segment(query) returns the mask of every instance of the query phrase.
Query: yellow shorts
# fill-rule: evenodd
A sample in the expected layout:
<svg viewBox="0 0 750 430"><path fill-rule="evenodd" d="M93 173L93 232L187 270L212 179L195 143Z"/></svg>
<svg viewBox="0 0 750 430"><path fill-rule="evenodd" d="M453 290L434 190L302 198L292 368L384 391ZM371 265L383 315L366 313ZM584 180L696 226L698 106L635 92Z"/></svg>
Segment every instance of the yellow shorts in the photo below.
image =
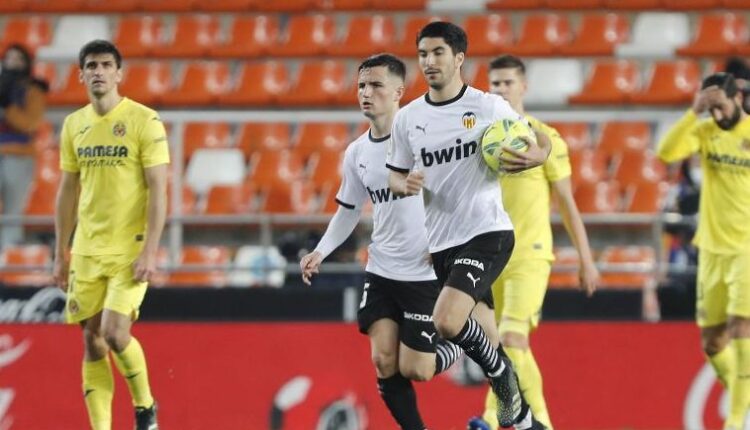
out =
<svg viewBox="0 0 750 430"><path fill-rule="evenodd" d="M138 254L116 255L99 255L91 256L73 254L69 271L67 298L65 314L67 323L76 323L91 318L104 309L112 310L136 319L147 288L147 282L138 282L133 279L133 264L137 258Z"/></svg>
<svg viewBox="0 0 750 430"><path fill-rule="evenodd" d="M709 327L725 323L728 315L734 315L742 317L750 317L750 253L729 255L717 254L700 250L697 279L697 292L696 315L697 324L701 327Z"/></svg>
<svg viewBox="0 0 750 430"><path fill-rule="evenodd" d="M521 259L517 260L511 259L497 280L493 283L492 288L494 298L496 319L500 324L500 332L516 332L526 335L538 326L544 297L546 293L551 267L551 261L539 259ZM503 317L511 318L516 321L502 320Z"/></svg>

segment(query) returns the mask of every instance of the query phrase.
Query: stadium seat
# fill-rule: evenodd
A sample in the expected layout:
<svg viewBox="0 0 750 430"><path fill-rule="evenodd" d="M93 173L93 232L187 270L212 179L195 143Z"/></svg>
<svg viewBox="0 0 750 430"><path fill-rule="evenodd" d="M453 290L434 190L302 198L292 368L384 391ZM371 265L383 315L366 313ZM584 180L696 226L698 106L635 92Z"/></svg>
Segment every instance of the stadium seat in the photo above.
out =
<svg viewBox="0 0 750 430"><path fill-rule="evenodd" d="M586 149L592 148L592 143L593 141L589 124L585 122L551 122L547 124L555 129L556 129L567 144L570 153L574 153Z"/></svg>
<svg viewBox="0 0 750 430"><path fill-rule="evenodd" d="M229 66L226 62L214 61L201 61L203 62L190 63L186 65L182 81L175 89L164 94L161 98L162 103L174 106L190 106L209 105L217 103L220 96L228 91L230 87L230 81Z"/></svg>
<svg viewBox="0 0 750 430"><path fill-rule="evenodd" d="M536 9L540 8L544 6L545 0L491 0L486 3L486 9L498 9L502 10L511 9Z"/></svg>
<svg viewBox="0 0 750 430"><path fill-rule="evenodd" d="M29 0L6 0L0 3L0 13L6 14L7 13L19 13L25 11L28 5Z"/></svg>
<svg viewBox="0 0 750 430"><path fill-rule="evenodd" d="M598 213L614 213L620 210L620 190L618 182L610 181L611 182L581 183L576 186L574 194L575 200L581 213L587 214Z"/></svg>
<svg viewBox="0 0 750 430"><path fill-rule="evenodd" d="M359 106L358 97L358 80L359 76L358 72L355 68L351 74L352 78L349 83L346 87L342 89L337 98L336 104L340 106L348 106L352 107ZM403 98L402 100L402 106L403 104Z"/></svg>
<svg viewBox="0 0 750 430"><path fill-rule="evenodd" d="M722 4L724 8L731 9L750 9L750 2L747 1L749 0L722 0Z"/></svg>
<svg viewBox="0 0 750 430"><path fill-rule="evenodd" d="M53 280L50 268L52 261L51 252L48 246L44 245L20 245L4 249L0 255L0 282L9 286L34 286L39 287L53 285ZM38 266L33 269L27 266Z"/></svg>
<svg viewBox="0 0 750 430"><path fill-rule="evenodd" d="M304 160L308 159L312 154L320 152L330 152L339 153L344 151L348 143L349 132L347 124L341 123L302 123L299 126L296 134L293 139L293 150Z"/></svg>
<svg viewBox="0 0 750 430"><path fill-rule="evenodd" d="M53 123L44 120L40 125L34 136L34 142L33 144L37 154L47 150L52 150L59 155L59 149L57 137ZM55 169L59 170L59 165L55 164Z"/></svg>
<svg viewBox="0 0 750 430"><path fill-rule="evenodd" d="M377 4L377 0L316 0L315 9L331 11L351 11L372 10L374 5Z"/></svg>
<svg viewBox="0 0 750 430"><path fill-rule="evenodd" d="M670 184L664 181L658 182L645 182L637 184L633 184L628 187L625 208L625 212L636 213L642 213L653 214L661 212L664 208L664 203L667 195L670 189Z"/></svg>
<svg viewBox="0 0 750 430"><path fill-rule="evenodd" d="M489 82L488 76L489 66L487 61L480 60L474 62L475 67L473 68L473 72L472 77L468 80L473 87L481 90L486 92L489 91Z"/></svg>
<svg viewBox="0 0 750 430"><path fill-rule="evenodd" d="M367 15L352 17L346 26L345 34L341 40L329 49L332 55L357 57L358 58L366 57L378 52L386 52L394 44L395 38L395 26L392 17L387 15Z"/></svg>
<svg viewBox="0 0 750 430"><path fill-rule="evenodd" d="M264 123L246 123L241 125L238 132L237 145L242 151L248 160L253 152L279 151L291 148L290 127L288 123Z"/></svg>
<svg viewBox="0 0 750 430"><path fill-rule="evenodd" d="M341 181L341 172L343 163L344 153L342 150L341 152L322 152L314 154L310 162L310 169L312 173L310 178L313 185L317 191L331 190L335 193Z"/></svg>
<svg viewBox="0 0 750 430"><path fill-rule="evenodd" d="M581 92L569 98L570 104L626 104L630 96L640 90L641 84L640 73L636 62L629 60L602 60L594 64L591 72Z"/></svg>
<svg viewBox="0 0 750 430"><path fill-rule="evenodd" d="M52 59L56 60L63 59L77 61L80 47L92 40L101 39L110 39L110 34L109 25L107 19L103 16L79 15L64 15L57 20L51 45L39 47L36 54L39 59Z"/></svg>
<svg viewBox="0 0 750 430"><path fill-rule="evenodd" d="M238 248L234 261L234 270L230 273L229 280L229 285L235 287L273 287L278 288L284 285L286 274L286 260L275 246L266 247L254 245L246 245Z"/></svg>
<svg viewBox="0 0 750 430"><path fill-rule="evenodd" d="M220 215L248 213L253 211L256 191L254 187L247 183L243 183L236 185L216 185L210 188L206 200L206 206L204 212L207 215Z"/></svg>
<svg viewBox="0 0 750 430"><path fill-rule="evenodd" d="M347 87L348 72L344 63L333 60L311 60L301 64L296 79L291 85L289 91L279 96L279 103L283 105L300 106L328 106L337 102L340 95Z"/></svg>
<svg viewBox="0 0 750 430"><path fill-rule="evenodd" d="M721 0L662 0L662 4L665 9L672 10L710 10L721 6Z"/></svg>
<svg viewBox="0 0 750 430"><path fill-rule="evenodd" d="M54 87L57 82L57 66L55 62L51 62L38 61L34 63L33 75L38 78L45 80L49 84L50 88Z"/></svg>
<svg viewBox="0 0 750 430"><path fill-rule="evenodd" d="M701 77L700 67L698 63L690 60L678 60L674 61L659 61L654 64L650 80L642 92L633 94L630 98L633 103L646 104L689 104L693 98L700 85Z"/></svg>
<svg viewBox="0 0 750 430"><path fill-rule="evenodd" d="M604 288L635 288L637 289L645 287L649 282L653 282L653 272L656 261L655 252L653 248L649 246L634 246L608 246L602 252L599 258L600 263L612 265L623 265L625 269L630 269L641 272L626 271L622 270L618 271L616 267L611 268L614 270L603 270L601 276L601 286Z"/></svg>
<svg viewBox="0 0 750 430"><path fill-rule="evenodd" d="M35 16L31 17L23 16L12 16L6 19L0 43L4 47L14 43L21 44L33 52L37 50L40 46L48 45L51 41L52 32L50 23L47 17Z"/></svg>
<svg viewBox="0 0 750 430"><path fill-rule="evenodd" d="M278 1L258 0L254 6L257 10L265 12L305 12L314 8L316 0L292 0Z"/></svg>
<svg viewBox="0 0 750 430"><path fill-rule="evenodd" d="M566 15L554 13L544 13L542 14L533 14L526 17L523 23L520 34L516 43L507 49L509 53L522 56L550 56L560 52L561 47L570 43L572 38L569 20Z"/></svg>
<svg viewBox="0 0 750 430"><path fill-rule="evenodd" d="M59 179L55 179L48 181L37 178L31 183L30 191L28 195L24 212L28 216L49 216L54 215L55 209L55 201L59 183Z"/></svg>
<svg viewBox="0 0 750 430"><path fill-rule="evenodd" d="M700 16L695 36L690 44L677 49L677 55L697 56L698 57L720 55L728 55L735 52L738 47L748 42L748 29L747 22L744 16L737 13L727 12Z"/></svg>
<svg viewBox="0 0 750 430"><path fill-rule="evenodd" d="M242 65L237 78L231 90L219 96L219 103L223 105L240 106L244 105L261 106L271 106L277 104L280 96L289 90L289 81L288 70L283 62L275 61L265 61L258 63L247 63Z"/></svg>
<svg viewBox="0 0 750 430"><path fill-rule="evenodd" d="M279 37L279 26L278 17L271 15L255 15L251 16L236 16L233 20L229 32L229 37L221 44L216 45L210 50L211 56L228 57L236 57L243 58L260 56L274 53Z"/></svg>
<svg viewBox="0 0 750 430"><path fill-rule="evenodd" d="M319 14L313 15L293 15L289 20L281 43L275 50L274 54L280 56L314 56L326 54L330 48L336 44L336 26L333 17L329 15Z"/></svg>
<svg viewBox="0 0 750 430"><path fill-rule="evenodd" d="M427 0L375 0L373 6L374 9L389 10L400 10L423 11L427 9Z"/></svg>
<svg viewBox="0 0 750 430"><path fill-rule="evenodd" d="M604 123L595 149L609 158L618 153L625 152L642 152L648 149L651 145L651 125L647 122L627 121L629 122L614 121Z"/></svg>
<svg viewBox="0 0 750 430"><path fill-rule="evenodd" d="M48 94L47 101L50 105L83 105L88 103L88 98L85 85L79 81L80 71L78 62L69 66L62 84Z"/></svg>
<svg viewBox="0 0 750 430"><path fill-rule="evenodd" d="M301 179L303 176L303 163L301 157L293 151L287 150L282 150L278 151L273 151L257 152L252 155L250 163L250 171L246 179L247 182L258 184L259 188L277 183L287 183Z"/></svg>
<svg viewBox="0 0 750 430"><path fill-rule="evenodd" d="M229 123L219 122L191 122L186 124L183 133L183 153L184 161L187 162L196 150L202 148L216 149L227 148L231 146L231 129Z"/></svg>
<svg viewBox="0 0 750 430"><path fill-rule="evenodd" d="M83 8L84 0L27 0L27 9L29 12L44 13L71 13L80 12Z"/></svg>
<svg viewBox="0 0 750 430"><path fill-rule="evenodd" d="M119 87L121 94L141 103L151 106L152 105L161 104L162 97L170 91L173 85L171 68L169 62L161 61L151 61L146 63L142 62L128 63L124 68L123 79Z"/></svg>
<svg viewBox="0 0 750 430"><path fill-rule="evenodd" d="M562 247L554 249L555 258L550 276L549 283L550 288L577 288L580 283L578 275L578 269L580 262L580 257L575 247Z"/></svg>
<svg viewBox="0 0 750 430"><path fill-rule="evenodd" d="M252 10L252 8L257 7L258 0L197 0L195 7L197 10L207 12L247 12Z"/></svg>
<svg viewBox="0 0 750 430"><path fill-rule="evenodd" d="M60 161L60 153L59 148L51 147L37 153L35 158L34 177L34 181L54 183L56 186L61 178Z"/></svg>
<svg viewBox="0 0 750 430"><path fill-rule="evenodd" d="M157 45L153 48L152 55L160 57L191 57L193 58L206 56L213 48L219 44L220 28L219 18L215 15L207 14L190 15L178 16L175 25L173 36L167 43Z"/></svg>
<svg viewBox="0 0 750 430"><path fill-rule="evenodd" d="M338 187L326 186L320 191L319 196L319 204L317 212L320 214L333 215L337 211L340 206L336 200L336 195L338 191Z"/></svg>
<svg viewBox="0 0 750 430"><path fill-rule="evenodd" d="M84 0L84 5L83 7L86 12L95 13L119 13L134 12L140 5L140 0ZM120 47L118 44L118 50Z"/></svg>
<svg viewBox="0 0 750 430"><path fill-rule="evenodd" d="M644 10L659 9L661 6L661 0L604 0L605 7L610 9L614 9L637 10L635 11Z"/></svg>
<svg viewBox="0 0 750 430"><path fill-rule="evenodd" d="M581 19L581 22L574 38L570 44L561 46L558 51L562 54L577 56L610 56L614 51L614 47L619 44L626 42L629 36L629 24L627 18L620 14L611 13L597 14L584 14Z"/></svg>
<svg viewBox="0 0 750 430"><path fill-rule="evenodd" d="M151 12L188 12L192 10L196 2L201 0L149 0L143 1L140 6L144 11Z"/></svg>
<svg viewBox="0 0 750 430"><path fill-rule="evenodd" d="M630 151L619 154L613 162L614 170L614 179L624 186L646 183L654 183L663 181L666 177L666 166L656 156L650 149L645 151Z"/></svg>
<svg viewBox="0 0 750 430"><path fill-rule="evenodd" d="M555 59L553 60L534 60L529 62L527 70L527 78L530 85L525 97L525 102L529 105L565 105L571 95L580 93L583 86L583 76L581 64L578 60L570 59Z"/></svg>
<svg viewBox="0 0 750 430"><path fill-rule="evenodd" d="M245 170L243 153L238 149L197 149L190 160L187 168L185 181L196 193L203 194L207 192L210 188L216 185L236 185L241 183L244 177Z"/></svg>
<svg viewBox="0 0 750 430"><path fill-rule="evenodd" d="M620 44L615 47L616 57L651 57L664 58L672 57L676 48L683 46L689 42L690 34L689 20L686 14L680 13L644 12L637 15L632 28L631 41L625 44Z"/></svg>
<svg viewBox="0 0 750 430"><path fill-rule="evenodd" d="M496 55L514 44L514 37L510 18L505 15L495 13L491 14L473 15L468 17L464 22L463 27L466 31L469 44L472 54L482 56Z"/></svg>
<svg viewBox="0 0 750 430"><path fill-rule="evenodd" d="M427 24L434 21L443 21L447 19L444 17L432 15L431 16L421 15L412 15L407 17L406 21L401 26L403 29L400 38L391 50L395 55L412 58L416 55L417 51L416 38L420 30Z"/></svg>
<svg viewBox="0 0 750 430"><path fill-rule="evenodd" d="M183 184L182 189L182 203L180 207L181 211L180 210L181 215L188 215L192 214L196 212L197 199L195 194L191 188L187 184ZM172 204L172 188L168 184L168 194L169 198L168 203L168 214L171 216L175 214Z"/></svg>
<svg viewBox="0 0 750 430"><path fill-rule="evenodd" d="M157 16L126 16L120 19L114 38L114 42L125 58L138 57L145 57L152 53L154 48L160 43L160 39L163 29L163 23L161 18Z"/></svg>
<svg viewBox="0 0 750 430"><path fill-rule="evenodd" d="M572 180L574 188L583 183L587 183L594 184L606 180L608 176L608 167L606 157L601 153L592 149L582 149L582 150L570 152L570 161L573 173Z"/></svg>
<svg viewBox="0 0 750 430"><path fill-rule="evenodd" d="M575 10L580 9L596 9L604 7L604 0L546 0L545 3L546 6L551 9L571 9Z"/></svg>
<svg viewBox="0 0 750 430"><path fill-rule="evenodd" d="M264 197L261 209L262 212L278 214L296 214L303 215L315 213L315 194L312 185L306 181L298 180L293 182L282 182L278 181L268 184L258 184L259 189L263 190Z"/></svg>
<svg viewBox="0 0 750 430"><path fill-rule="evenodd" d="M171 273L168 278L167 284L170 286L181 287L222 287L226 285L226 275L223 269L229 268L231 261L230 252L226 247L218 246L185 246L182 251L180 258L180 266L193 265L207 266L190 270L188 266L180 270L179 268Z"/></svg>

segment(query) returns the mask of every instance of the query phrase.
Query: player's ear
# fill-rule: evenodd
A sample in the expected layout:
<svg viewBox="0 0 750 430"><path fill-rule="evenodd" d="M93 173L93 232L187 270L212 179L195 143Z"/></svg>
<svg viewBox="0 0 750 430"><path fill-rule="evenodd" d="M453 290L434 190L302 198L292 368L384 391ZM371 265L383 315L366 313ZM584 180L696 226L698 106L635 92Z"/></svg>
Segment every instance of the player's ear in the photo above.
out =
<svg viewBox="0 0 750 430"><path fill-rule="evenodd" d="M78 78L80 83L84 83L84 73L83 69L79 69L79 74Z"/></svg>
<svg viewBox="0 0 750 430"><path fill-rule="evenodd" d="M459 68L463 65L465 58L465 53L461 52L459 52L455 57L456 66Z"/></svg>
<svg viewBox="0 0 750 430"><path fill-rule="evenodd" d="M400 101L402 98L405 92L405 88L403 84L399 84L396 89L394 93L394 101Z"/></svg>
<svg viewBox="0 0 750 430"><path fill-rule="evenodd" d="M117 69L116 76L116 83L118 84L122 81L123 75L123 71L122 67L121 67Z"/></svg>

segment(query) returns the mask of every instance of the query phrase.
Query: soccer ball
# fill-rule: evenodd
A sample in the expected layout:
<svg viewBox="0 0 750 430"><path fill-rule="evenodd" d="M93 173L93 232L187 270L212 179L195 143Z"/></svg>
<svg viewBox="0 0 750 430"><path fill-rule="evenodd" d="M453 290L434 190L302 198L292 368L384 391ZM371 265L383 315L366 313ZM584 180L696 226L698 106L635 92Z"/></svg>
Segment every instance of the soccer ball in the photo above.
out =
<svg viewBox="0 0 750 430"><path fill-rule="evenodd" d="M525 120L521 120L504 119L495 122L488 127L484 133L481 144L481 151L485 162L490 169L496 173L501 173L502 169L501 162L499 158L504 153L503 148L507 147L519 151L526 151L528 148L528 143L521 137L527 137L536 143L536 138L534 133Z"/></svg>

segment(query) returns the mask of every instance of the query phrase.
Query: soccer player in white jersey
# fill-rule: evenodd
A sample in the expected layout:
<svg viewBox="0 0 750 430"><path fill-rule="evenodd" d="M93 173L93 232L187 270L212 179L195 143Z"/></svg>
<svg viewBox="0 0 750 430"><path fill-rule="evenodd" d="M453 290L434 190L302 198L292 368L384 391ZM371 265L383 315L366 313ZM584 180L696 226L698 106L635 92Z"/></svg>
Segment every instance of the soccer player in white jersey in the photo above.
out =
<svg viewBox="0 0 750 430"><path fill-rule="evenodd" d="M390 190L388 184L389 171L385 167L386 151L393 119L404 91L405 66L401 60L389 54L380 54L367 59L359 65L358 96L361 110L370 122L370 129L349 145L345 153L342 182L336 197L339 207L315 250L302 258L300 264L304 281L309 284L311 276L318 272L321 262L350 235L358 223L363 205L369 200L373 203L373 229L366 272L366 280L358 314L359 330L370 337L372 359L376 372L380 394L395 419L403 430L424 430L425 426L417 408L416 395L410 379L425 381L449 367L461 353L460 348L436 336L432 313L439 291L439 285L430 263L423 205L419 196L397 197Z"/></svg>
<svg viewBox="0 0 750 430"><path fill-rule="evenodd" d="M498 399L498 421L503 428L513 425L518 429L541 429L545 427L536 421L519 391L518 382L510 361L502 349L494 319L491 286L509 260L514 244L513 226L503 207L499 183L495 174L484 164L479 150L483 133L490 124L502 119L523 120L502 97L482 92L463 83L460 73L467 47L466 33L459 27L448 22L433 22L424 27L417 36L419 63L429 87L428 93L412 102L398 112L394 120L387 160L390 173L390 187L398 195L412 196L422 192L426 211L429 246L435 271L442 288L433 313L434 322L439 335L458 345L484 370ZM524 153L512 152L503 158L504 169L513 172L540 165L547 159L551 148L545 135L537 133L541 146L529 140L528 151Z"/></svg>

